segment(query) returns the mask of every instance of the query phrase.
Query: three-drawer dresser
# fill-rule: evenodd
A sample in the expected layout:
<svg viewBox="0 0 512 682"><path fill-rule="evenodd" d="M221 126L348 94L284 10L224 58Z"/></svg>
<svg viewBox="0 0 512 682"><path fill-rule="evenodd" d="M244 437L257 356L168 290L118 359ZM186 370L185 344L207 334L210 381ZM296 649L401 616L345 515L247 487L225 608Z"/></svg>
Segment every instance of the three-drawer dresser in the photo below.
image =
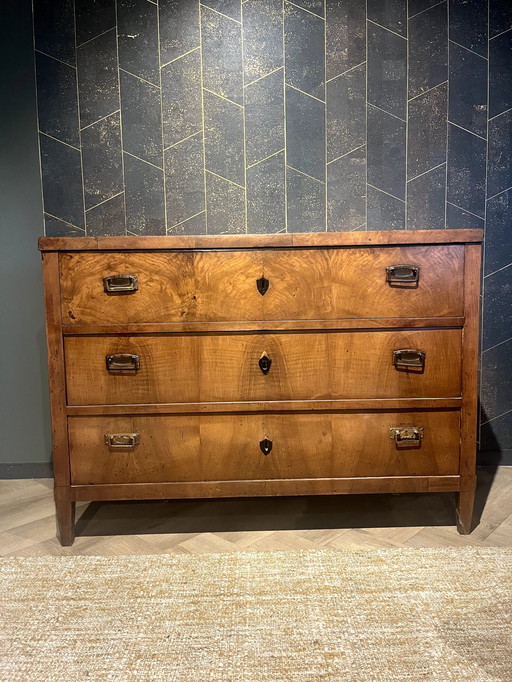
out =
<svg viewBox="0 0 512 682"><path fill-rule="evenodd" d="M365 493L455 491L459 532L470 532L475 484L481 230L423 230L308 234L135 237L41 238L45 290L57 524L61 544L70 545L74 539L75 501Z"/></svg>

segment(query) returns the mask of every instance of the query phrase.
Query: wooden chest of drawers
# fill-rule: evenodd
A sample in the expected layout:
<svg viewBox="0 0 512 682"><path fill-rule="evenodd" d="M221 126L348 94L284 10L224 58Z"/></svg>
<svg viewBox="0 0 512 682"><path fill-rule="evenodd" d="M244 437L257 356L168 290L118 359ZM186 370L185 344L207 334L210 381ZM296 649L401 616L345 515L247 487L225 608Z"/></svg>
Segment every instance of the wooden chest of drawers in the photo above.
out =
<svg viewBox="0 0 512 682"><path fill-rule="evenodd" d="M457 524L462 534L470 530L475 483L480 259L482 233L478 230L182 237L40 238L45 284L56 503L59 538L64 545L74 542L74 501L199 497L450 491L457 493Z"/></svg>

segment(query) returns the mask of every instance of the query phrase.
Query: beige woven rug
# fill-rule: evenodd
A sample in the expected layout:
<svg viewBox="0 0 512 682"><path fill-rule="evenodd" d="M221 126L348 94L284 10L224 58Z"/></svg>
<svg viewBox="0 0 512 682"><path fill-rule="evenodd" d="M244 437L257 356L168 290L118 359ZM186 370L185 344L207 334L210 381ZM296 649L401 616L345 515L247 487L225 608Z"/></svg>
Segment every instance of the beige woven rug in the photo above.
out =
<svg viewBox="0 0 512 682"><path fill-rule="evenodd" d="M12 682L135 681L207 681L260 682L329 680L358 682L407 680L450 681L512 681L512 549L466 548L462 549L411 549L356 551L319 551L202 555L19 558L0 561L0 680Z"/></svg>

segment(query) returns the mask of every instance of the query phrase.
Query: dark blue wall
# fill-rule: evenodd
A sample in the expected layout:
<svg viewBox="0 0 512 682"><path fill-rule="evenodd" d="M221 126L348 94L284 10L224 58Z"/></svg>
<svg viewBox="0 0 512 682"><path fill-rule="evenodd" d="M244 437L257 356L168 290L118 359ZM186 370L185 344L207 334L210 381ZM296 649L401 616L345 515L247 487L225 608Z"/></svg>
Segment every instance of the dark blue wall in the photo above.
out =
<svg viewBox="0 0 512 682"><path fill-rule="evenodd" d="M24 475L23 463L36 463L29 469L32 474L46 473L51 452L43 304L41 278L41 258L36 246L43 229L34 70L31 4L29 0L5 0L2 4L2 14L0 43L2 72L0 79L0 233L1 237L0 260L0 470L1 474ZM15 464L8 472L7 463Z"/></svg>

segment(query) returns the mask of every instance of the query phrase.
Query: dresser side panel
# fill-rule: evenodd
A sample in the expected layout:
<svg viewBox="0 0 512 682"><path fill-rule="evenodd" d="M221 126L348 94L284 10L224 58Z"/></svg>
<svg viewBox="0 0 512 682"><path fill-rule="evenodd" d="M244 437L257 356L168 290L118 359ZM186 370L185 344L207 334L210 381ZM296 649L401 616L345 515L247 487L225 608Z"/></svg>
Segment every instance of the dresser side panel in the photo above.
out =
<svg viewBox="0 0 512 682"><path fill-rule="evenodd" d="M479 338L481 273L481 264L482 248L480 244L468 244L465 249L464 282L464 305L465 321L463 329L462 395L461 430L461 460L460 465L461 489L472 490L475 486L477 438L478 400Z"/></svg>
<svg viewBox="0 0 512 682"><path fill-rule="evenodd" d="M59 272L59 254L55 252L43 253L43 274L46 315L46 331L48 358L50 404L52 427L52 445L55 486L70 486L70 479L66 406L66 391L64 354L61 319L60 283Z"/></svg>

